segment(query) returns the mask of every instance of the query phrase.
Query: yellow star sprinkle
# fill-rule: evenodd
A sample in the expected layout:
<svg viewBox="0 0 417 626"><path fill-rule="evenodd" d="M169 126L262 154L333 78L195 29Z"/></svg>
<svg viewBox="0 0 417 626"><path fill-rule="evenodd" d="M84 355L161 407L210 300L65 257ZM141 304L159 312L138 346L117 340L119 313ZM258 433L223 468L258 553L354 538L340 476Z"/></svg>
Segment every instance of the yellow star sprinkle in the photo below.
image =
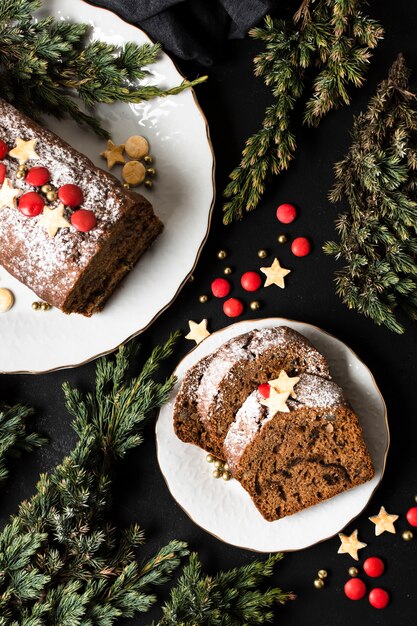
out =
<svg viewBox="0 0 417 626"><path fill-rule="evenodd" d="M399 516L394 514L388 514L382 505L378 514L377 515L369 517L369 520L375 524L375 535L377 536L381 534L386 531L390 533L395 534L396 530L394 526L394 522L398 519Z"/></svg>
<svg viewBox="0 0 417 626"><path fill-rule="evenodd" d="M281 288L285 288L284 277L289 274L291 270L286 269L281 267L279 262L276 257L270 267L261 267L260 270L267 276L264 286L267 287L274 284Z"/></svg>
<svg viewBox="0 0 417 626"><path fill-rule="evenodd" d="M35 151L35 146L37 142L37 139L34 139L26 141L20 138L16 138L16 145L9 153L10 156L18 160L20 164L25 164L28 160L33 159L39 159L39 155Z"/></svg>
<svg viewBox="0 0 417 626"><path fill-rule="evenodd" d="M110 170L117 163L122 163L122 164L126 163L124 156L123 158L123 153L125 146L122 144L117 146L110 140L108 140L107 145L107 149L100 154L103 158L107 159L107 165Z"/></svg>
<svg viewBox="0 0 417 626"><path fill-rule="evenodd" d="M298 377L289 377L285 371L286 370L281 370L278 378L273 380L268 381L270 386L274 388L277 392L288 392L292 398L296 397L294 390L294 386L299 382L300 378Z"/></svg>
<svg viewBox="0 0 417 626"><path fill-rule="evenodd" d="M268 407L270 417L272 417L278 412L289 412L289 407L285 404L289 396L289 392L278 393L272 386L271 388L269 397L261 400L260 403L264 406Z"/></svg>
<svg viewBox="0 0 417 626"><path fill-rule="evenodd" d="M195 341L197 345L198 344L211 334L207 331L207 319L203 319L199 324L191 320L188 321L190 331L185 337L186 339Z"/></svg>
<svg viewBox="0 0 417 626"><path fill-rule="evenodd" d="M367 546L367 544L359 541L358 538L358 531L356 528L350 536L348 536L342 533L339 533L339 537L341 541L341 544L338 550L338 553L341 554L345 553L350 555L354 560L359 560L357 551Z"/></svg>
<svg viewBox="0 0 417 626"><path fill-rule="evenodd" d="M11 182L8 178L5 178L2 186L0 189L0 209L7 207L17 209L17 203L16 198L20 195L21 191L12 187Z"/></svg>
<svg viewBox="0 0 417 626"><path fill-rule="evenodd" d="M39 223L46 228L48 233L51 238L55 237L56 234L60 228L67 228L72 225L65 219L63 215L65 207L61 202L56 209L51 209L47 206L44 207L43 212L40 218Z"/></svg>

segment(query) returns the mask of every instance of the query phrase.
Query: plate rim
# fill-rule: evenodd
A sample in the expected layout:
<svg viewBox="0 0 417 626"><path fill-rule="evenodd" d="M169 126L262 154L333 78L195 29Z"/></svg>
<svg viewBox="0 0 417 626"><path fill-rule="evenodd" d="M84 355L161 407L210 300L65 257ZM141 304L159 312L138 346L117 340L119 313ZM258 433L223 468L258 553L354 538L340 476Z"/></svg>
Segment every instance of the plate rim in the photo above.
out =
<svg viewBox="0 0 417 626"><path fill-rule="evenodd" d="M366 364L349 345L331 333L314 324L290 318L278 317L264 317L245 320L241 320L210 333L209 337L218 334L231 327L237 327L242 324L259 322L260 323L274 321L302 324L322 333L344 345L355 358L365 367L378 394L382 402L387 439L386 447L384 452L383 463L380 477L362 509L357 513L351 517L341 529L335 533L308 544L302 547L283 550L278 550L275 552L297 552L317 545L334 537L347 526L360 516L369 504L381 483L385 473L387 458L391 441L387 408L384 398L372 372ZM193 517L175 497L172 492L167 479L161 467L159 460L159 455L160 447L158 439L158 424L161 412L165 405L159 408L155 422L155 432L156 452L159 469L171 496L175 502L193 523L203 531L214 537L218 540L227 545L259 554L265 554L271 550L266 551L234 543L230 543L213 532L205 528L199 523ZM203 341L193 347L177 364L172 374L178 380L176 373L179 368L188 356L197 349L205 340L204 338Z"/></svg>
<svg viewBox="0 0 417 626"><path fill-rule="evenodd" d="M73 369L82 366L114 352L121 346L148 330L152 325L166 310L170 308L177 298L188 280L195 270L210 233L216 198L216 184L215 180L216 168L216 159L207 118L202 109L193 87L187 88L191 93L195 104L205 126L208 145L212 156L211 178L212 182L212 197L210 207L207 216L207 229L203 238L198 248L194 262L191 269L184 277L180 283L177 290L169 302L157 312L147 324L127 337L122 341L113 347L90 357L77 363L72 363L51 368L39 370L24 369L18 370L0 370L0 375L16 375L21 374L38 375L51 373L66 369ZM106 12L130 27L140 32L148 39L151 44L155 43L149 35L141 28L129 22L116 13L107 8L91 4L86 0L78 0L93 10ZM162 49L161 52L166 55L181 79L182 80L188 80L183 73L178 69L177 65L170 55Z"/></svg>

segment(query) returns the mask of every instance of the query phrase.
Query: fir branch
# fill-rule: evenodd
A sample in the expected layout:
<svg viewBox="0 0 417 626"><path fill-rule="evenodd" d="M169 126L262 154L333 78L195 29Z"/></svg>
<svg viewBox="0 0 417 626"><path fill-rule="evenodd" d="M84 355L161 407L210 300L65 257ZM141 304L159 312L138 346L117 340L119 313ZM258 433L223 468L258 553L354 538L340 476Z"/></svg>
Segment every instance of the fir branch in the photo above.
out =
<svg viewBox="0 0 417 626"><path fill-rule="evenodd" d="M390 69L388 79L380 84L366 111L355 118L352 133L352 144L345 158L335 165L335 184L329 195L330 202L348 201L349 210L339 216L336 225L340 241L325 243L325 252L345 261L347 265L336 273L336 292L346 305L369 317L379 325L383 324L394 332L401 333L405 330L396 318L395 311L397 307L403 308L414 320L417 316L417 203L415 199L417 180L415 161L417 142L417 96L411 90L409 84L409 71L402 56L401 54Z"/></svg>
<svg viewBox="0 0 417 626"><path fill-rule="evenodd" d="M361 13L359 8L367 4L362 0L304 0L291 21L276 20L266 16L264 28L256 28L249 32L251 36L264 42L266 50L255 58L255 75L263 77L265 84L270 87L274 101L267 109L261 130L247 140L239 166L232 171L229 183L224 191L224 223L228 224L235 219L242 219L245 213L256 208L264 192L269 179L287 169L295 156L296 140L294 132L298 104L304 102L304 124L316 126L330 110L350 102L349 89L351 85L358 87L362 85L372 49L376 47L383 33L382 29L377 23Z"/></svg>
<svg viewBox="0 0 417 626"><path fill-rule="evenodd" d="M138 103L158 96L163 97L177 94L186 89L205 81L207 77L200 77L193 81L184 80L180 85L167 89L151 84L139 84L143 79L149 80L151 73L147 68L157 60L161 45L146 43L140 46L131 42L121 47L95 40L88 43L84 40L88 32L88 25L56 20L49 16L36 21L32 15L41 7L41 0L6 0L0 4L0 74L2 81L2 96L32 117L38 117L46 113L61 118L68 116L80 123L88 125L100 136L109 137L94 113L94 106L98 103L131 102Z"/></svg>
<svg viewBox="0 0 417 626"><path fill-rule="evenodd" d="M0 408L0 482L5 480L9 473L7 467L7 460L13 457L19 457L25 452L30 452L37 448L46 444L48 440L36 433L27 432L26 424L27 418L33 414L33 410L21 405L16 405L11 407L4 406Z"/></svg>
<svg viewBox="0 0 417 626"><path fill-rule="evenodd" d="M276 554L263 561L256 561L248 565L225 572L220 573L213 577L203 575L198 556L193 553L178 582L171 592L170 600L163 606L163 616L156 626L225 626L235 626L264 624L272 622L274 617L273 608L274 604L282 604L295 597L292 593L284 593L278 587L262 591L260 587L266 578L273 576L273 566L282 558L282 554Z"/></svg>

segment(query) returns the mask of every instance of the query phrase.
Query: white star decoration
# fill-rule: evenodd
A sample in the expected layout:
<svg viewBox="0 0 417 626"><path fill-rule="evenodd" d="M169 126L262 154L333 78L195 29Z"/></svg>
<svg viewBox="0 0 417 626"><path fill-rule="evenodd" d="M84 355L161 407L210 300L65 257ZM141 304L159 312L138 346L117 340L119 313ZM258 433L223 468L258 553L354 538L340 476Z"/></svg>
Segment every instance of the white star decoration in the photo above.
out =
<svg viewBox="0 0 417 626"><path fill-rule="evenodd" d="M5 178L2 186L0 190L0 209L7 207L17 209L17 203L16 199L21 193L21 191L12 187L11 182L8 178Z"/></svg>
<svg viewBox="0 0 417 626"><path fill-rule="evenodd" d="M39 159L39 155L35 151L35 146L38 139L34 139L26 141L18 137L16 140L16 145L9 153L10 156L18 160L20 164L25 164L28 160L33 159Z"/></svg>
<svg viewBox="0 0 417 626"><path fill-rule="evenodd" d="M207 329L207 319L203 319L199 324L191 320L188 321L190 332L184 337L189 340L194 340L198 344L211 334L209 332Z"/></svg>
<svg viewBox="0 0 417 626"><path fill-rule="evenodd" d="M272 386L271 388L269 397L264 399L260 400L260 404L268 408L270 417L272 417L278 412L289 412L289 407L285 404L289 396L289 392L285 392L281 393L277 391Z"/></svg>
<svg viewBox="0 0 417 626"><path fill-rule="evenodd" d="M392 514L388 514L382 505L378 514L379 515L369 517L369 520L375 524L375 535L377 536L381 534L386 531L390 533L395 534L396 530L394 526L394 522L398 519L398 515Z"/></svg>
<svg viewBox="0 0 417 626"><path fill-rule="evenodd" d="M61 202L56 209L51 209L47 206L44 207L42 215L40 217L39 223L45 227L50 237L54 237L60 228L67 228L72 225L65 219L63 215L65 207Z"/></svg>
<svg viewBox="0 0 417 626"><path fill-rule="evenodd" d="M291 270L286 269L281 267L278 259L276 257L270 267L261 267L260 270L267 276L264 286L267 287L274 284L281 288L285 288L284 277L289 274Z"/></svg>
<svg viewBox="0 0 417 626"><path fill-rule="evenodd" d="M345 553L350 555L354 560L359 560L358 554L358 550L359 550L367 546L367 544L359 541L358 538L358 531L356 528L350 536L348 536L342 533L339 533L339 537L341 541L341 544L337 552L341 554Z"/></svg>
<svg viewBox="0 0 417 626"><path fill-rule="evenodd" d="M294 390L294 386L299 382L300 378L298 377L289 377L285 371L286 370L281 370L278 378L273 380L268 381L270 386L274 388L277 392L288 392L292 398L296 397Z"/></svg>

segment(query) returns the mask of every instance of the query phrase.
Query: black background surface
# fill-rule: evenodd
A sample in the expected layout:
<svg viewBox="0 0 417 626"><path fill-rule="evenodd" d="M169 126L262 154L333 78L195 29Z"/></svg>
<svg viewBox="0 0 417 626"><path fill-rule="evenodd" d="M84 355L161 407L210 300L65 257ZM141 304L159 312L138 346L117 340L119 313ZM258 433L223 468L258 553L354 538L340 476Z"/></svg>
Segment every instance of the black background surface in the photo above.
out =
<svg viewBox="0 0 417 626"><path fill-rule="evenodd" d="M412 542L403 542L401 532L408 527L404 516L417 494L417 417L415 413L416 361L416 325L404 319L406 334L398 336L345 308L334 294L333 275L336 263L321 252L322 243L335 236L334 225L337 209L327 203L327 193L333 182L332 164L343 156L349 144L349 131L354 113L364 108L398 52L403 51L417 78L417 4L412 0L372 2L369 11L386 28L386 35L372 59L365 87L353 92L352 106L331 113L316 131L298 127L298 153L291 169L270 185L261 206L241 222L226 227L221 224L221 193L231 169L237 163L246 138L259 127L270 96L260 80L253 77L252 60L260 45L248 39L228 43L225 57L208 70L209 81L198 89L197 96L208 120L217 163L216 181L218 195L210 235L197 265L194 283L186 285L175 302L142 337L143 354L177 327L187 332L187 320L207 318L212 332L232 322L222 314L221 301L211 298L207 304L199 304L198 295L209 292L210 283L229 264L232 268L233 296L241 297L247 305L242 318L281 316L316 324L346 342L371 369L386 401L391 432L391 444L384 479L365 511L345 529L348 534L356 527L368 547L360 552L361 559L379 554L386 562L386 574L368 585L385 587L393 597L388 608L382 611L371 608L366 599L359 602L348 601L342 592L348 568L356 563L347 555L338 555L339 539L335 537L300 552L288 553L277 568L274 583L297 594L298 599L277 610L276 624L338 626L365 624L408 626L416 623L417 597L417 538ZM175 503L157 466L153 423L146 428L145 443L118 468L115 485L114 520L122 525L137 521L147 532L143 555L149 555L173 538L186 540L199 553L207 573L240 565L257 558L256 554L226 545L198 528ZM0 375L0 398L10 403L24 402L36 408L35 426L51 438L51 445L13 465L12 477L0 494L0 510L3 521L16 510L19 501L33 493L39 472L51 469L75 443L60 387L64 380L86 391L94 380L94 363L74 369L42 375ZM292 271L285 290L263 289L252 297L241 290L238 279L242 273L272 262L275 255ZM307 235L315 244L311 256L299 260L291 254L289 245L279 246L275 240L282 231L294 236ZM400 514L396 535L385 533L377 538L367 516L376 514L382 504L388 512ZM277 204L292 201L299 209L299 218L287 227L281 227L274 216ZM181 338L176 353L161 373L168 375L192 344ZM329 569L328 585L318 592L312 582L319 567ZM202 72L201 68L182 62L177 65L190 78ZM154 612L129 622L133 624L147 624L159 613ZM254 315L248 305L253 298L262 301L263 308ZM222 247L231 252L227 261L219 261L215 253ZM271 253L265 263L258 260L257 249L265 248Z"/></svg>

